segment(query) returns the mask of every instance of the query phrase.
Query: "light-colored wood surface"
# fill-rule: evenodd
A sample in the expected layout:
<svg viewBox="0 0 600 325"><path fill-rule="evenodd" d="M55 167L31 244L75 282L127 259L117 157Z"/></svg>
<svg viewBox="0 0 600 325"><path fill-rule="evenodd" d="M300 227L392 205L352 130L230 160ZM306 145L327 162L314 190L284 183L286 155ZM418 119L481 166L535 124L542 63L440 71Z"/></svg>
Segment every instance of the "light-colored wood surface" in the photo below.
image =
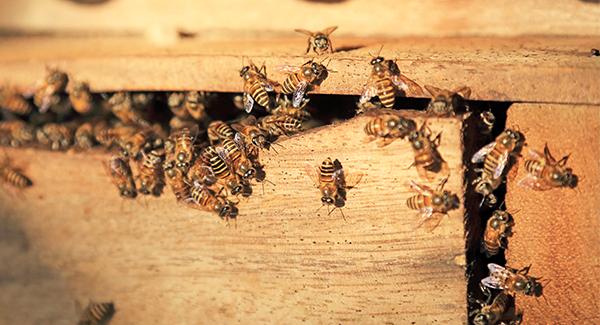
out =
<svg viewBox="0 0 600 325"><path fill-rule="evenodd" d="M524 37L520 38L443 38L366 39L352 38L336 39L336 47L367 46L356 50L340 52L330 55L329 68L336 70L322 84L319 93L360 95L370 73L370 53L376 53L380 45L384 43L383 56L396 59L403 73L421 85L434 85L440 88L452 89L466 85L472 88L472 99L506 101L525 101L600 104L600 59L588 56L591 47L598 46L598 37L565 38L555 37ZM223 41L186 40L166 48L155 46L141 39L133 37L115 38L63 38L41 37L5 38L0 43L0 80L29 88L44 75L46 66L58 67L70 73L76 78L89 81L94 91L141 90L169 90L192 89L231 92L242 92L242 82L238 72L249 57L259 64L265 62L270 77L281 82L286 78L278 69L281 65L301 65L309 59L303 55L306 43L301 35L297 38L275 38L267 40L241 41L230 39Z"/></svg>
<svg viewBox="0 0 600 325"><path fill-rule="evenodd" d="M564 0L545 1L537 0L483 2L475 0L445 1L428 0L424 1L414 0L403 1L381 0L375 4L368 0L337 1L331 4L303 1L286 1L268 0L250 1L238 0L234 1L140 0L111 0L102 5L82 6L69 1L51 1L21 0L19 1L0 1L0 27L5 28L42 31L91 31L141 33L154 30L175 30L179 28L209 36L216 33L235 30L253 34L268 32L290 33L296 28L320 29L333 25L340 25L339 34L366 36L380 35L397 36L425 35L432 36L465 35L505 35L542 34L567 35L600 35L600 6L590 1Z"/></svg>
<svg viewBox="0 0 600 325"><path fill-rule="evenodd" d="M600 197L600 165L598 161L600 145L600 107L596 106L514 104L509 110L507 126L519 126L526 136L527 146L523 153L526 158L528 147L542 152L546 141L554 157L560 157L572 153L568 164L581 179L576 189L557 189L540 192L521 187L516 183L526 175L521 161L515 178L508 181L506 205L509 210L519 211L515 215L514 235L510 238L507 253L507 265L518 268L532 264L530 274L550 280L544 291L545 298L517 297L517 307L523 309L525 324L596 324L600 322L598 314L600 285Z"/></svg>
<svg viewBox="0 0 600 325"><path fill-rule="evenodd" d="M399 140L384 148L378 148L375 143L364 144L363 128L367 118L359 117L340 124L317 129L280 142L285 147L262 156L268 179L277 185L266 185L264 195L258 185L249 200L241 200L238 221L227 226L214 215L177 205L169 191L158 199L121 200L103 171L102 162L108 155L99 153L56 153L31 149L8 149L8 154L33 180L34 186L17 196L0 192L0 220L12 226L0 254L9 254L5 260L21 260L25 262L5 266L8 280L0 281L0 322L14 324L41 323L72 324L75 318L72 299L115 300L117 312L113 324L282 323L340 323L457 324L466 322L466 286L464 269L463 208L452 211L432 233L415 228L418 218L404 203L413 194L405 183L419 178L415 168L405 169L413 162L412 150L407 142ZM315 165L328 156L340 159L346 171L366 173L358 187L349 191L344 221L337 210L329 216L320 206L319 193L303 170L306 164ZM452 173L446 188L463 197L461 121L457 119L428 119L433 132L443 131L440 152L448 163ZM29 299L30 294L43 298Z"/></svg>

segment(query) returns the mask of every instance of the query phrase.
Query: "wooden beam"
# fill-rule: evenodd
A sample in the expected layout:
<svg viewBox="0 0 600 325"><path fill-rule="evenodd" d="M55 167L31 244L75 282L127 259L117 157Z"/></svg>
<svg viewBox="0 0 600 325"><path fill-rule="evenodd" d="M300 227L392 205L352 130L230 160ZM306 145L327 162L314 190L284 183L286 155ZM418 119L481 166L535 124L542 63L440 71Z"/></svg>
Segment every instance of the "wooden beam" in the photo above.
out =
<svg viewBox="0 0 600 325"><path fill-rule="evenodd" d="M598 301L600 289L600 240L598 235L600 227L600 202L598 195L600 180L600 166L598 162L598 150L600 146L600 107L593 106L532 104L515 104L509 108L507 126L518 125L526 137L527 146L523 152L526 157L527 148L542 151L546 142L555 158L571 153L568 164L581 179L576 189L558 189L547 191L534 191L518 185L518 181L526 175L522 160L519 164L516 177L508 179L506 205L508 209L519 211L515 216L514 236L510 238L507 253L507 265L519 268L532 264L530 274L551 281L544 289L545 299L519 296L516 301L517 307L523 309L525 324L566 323L599 323L597 312L600 308Z"/></svg>
<svg viewBox="0 0 600 325"><path fill-rule="evenodd" d="M9 323L30 323L31 319L44 320L50 315L66 322L74 321L72 299L114 300L117 311L113 324L150 323L232 323L238 321L254 323L294 323L304 321L312 323L465 323L467 310L464 253L463 208L453 210L432 233L415 227L419 218L404 202L414 194L405 183L419 178L415 168L406 169L413 160L412 150L406 141L399 140L384 148L378 148L375 143L365 144L363 130L368 117L359 117L346 122L313 130L280 142L279 153L267 152L261 156L268 178L276 186L266 185L263 194L259 185L248 200L241 200L238 221L227 226L214 215L177 205L169 191L158 199L121 200L103 170L102 163L108 156L103 153L57 153L32 149L7 149L8 156L34 180L34 186L22 193L19 198L0 192L0 216L13 226L8 240L25 242L29 251L15 253L16 258L24 253L36 256L33 266L9 265L14 282L0 282L0 292L15 282L40 281L12 289L13 296L26 296L29 291L43 292L46 287L67 287L45 301L45 309L35 308L40 299L2 299ZM303 170L307 164L315 165L328 156L340 160L348 172L362 172L366 174L357 188L348 192L345 221L337 211L329 215L320 206L319 193ZM441 154L449 164L451 175L446 188L463 198L462 121L457 118L428 120L433 132L443 131ZM38 278L37 266L56 276ZM20 267L31 268L25 273Z"/></svg>
<svg viewBox="0 0 600 325"><path fill-rule="evenodd" d="M526 101L600 104L600 60L589 56L590 48L597 46L597 38L572 38L523 37L519 38L430 38L378 39L336 38L336 46L350 48L365 46L356 50L339 52L330 56L329 68L336 70L322 84L319 93L360 95L370 72L370 53L376 53L380 45L385 44L382 55L397 59L403 73L422 85L430 84L442 88L451 89L464 85L472 87L472 99L503 101ZM159 47L136 37L110 38L78 38L27 37L3 39L0 43L0 80L29 88L45 74L45 66L54 66L69 72L76 78L89 81L94 91L141 90L171 90L194 89L211 91L238 92L242 91L242 82L238 73L243 61L250 58L260 63L265 61L270 78L281 81L286 77L276 67L287 64L300 65L310 58L302 54L306 45L303 37L248 41L230 39L226 41L184 40L169 47Z"/></svg>

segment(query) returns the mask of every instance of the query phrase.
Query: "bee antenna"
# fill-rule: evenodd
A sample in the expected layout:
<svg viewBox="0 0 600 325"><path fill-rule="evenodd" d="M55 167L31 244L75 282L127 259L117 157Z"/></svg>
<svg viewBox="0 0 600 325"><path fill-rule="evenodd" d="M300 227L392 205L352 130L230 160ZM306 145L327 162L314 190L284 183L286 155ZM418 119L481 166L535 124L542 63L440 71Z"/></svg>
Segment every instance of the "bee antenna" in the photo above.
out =
<svg viewBox="0 0 600 325"><path fill-rule="evenodd" d="M347 222L347 219L346 219L342 209L340 207L339 210L342 216L344 221Z"/></svg>
<svg viewBox="0 0 600 325"><path fill-rule="evenodd" d="M324 208L325 204L323 204L314 212L317 213L323 206Z"/></svg>

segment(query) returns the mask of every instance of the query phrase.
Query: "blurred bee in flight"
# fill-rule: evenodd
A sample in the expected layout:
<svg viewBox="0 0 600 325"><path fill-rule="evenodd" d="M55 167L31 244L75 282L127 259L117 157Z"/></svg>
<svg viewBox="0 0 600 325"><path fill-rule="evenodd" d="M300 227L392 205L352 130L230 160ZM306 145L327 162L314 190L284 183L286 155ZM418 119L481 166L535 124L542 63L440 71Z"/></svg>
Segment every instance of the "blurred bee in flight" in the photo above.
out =
<svg viewBox="0 0 600 325"><path fill-rule="evenodd" d="M519 185L536 190L541 191L564 187L575 188L577 184L578 180L576 175L574 175L571 168L565 167L570 156L569 154L557 161L551 154L547 144L546 143L543 154L534 150L530 150L529 155L529 159L525 160L524 165L528 175L519 182Z"/></svg>
<svg viewBox="0 0 600 325"><path fill-rule="evenodd" d="M438 186L435 190L432 189L425 185L419 184L413 181L410 182L411 189L419 193L407 199L406 204L411 209L419 211L419 221L417 228L425 226L427 231L433 231L439 224L444 215L447 215L449 211L458 208L460 202L458 196L444 189L444 187L448 179L446 177Z"/></svg>
<svg viewBox="0 0 600 325"><path fill-rule="evenodd" d="M524 268L519 270L501 266L493 263L489 263L488 267L490 274L489 276L481 280L481 284L486 287L493 289L502 290L508 294L514 296L518 293L521 294L538 297L542 296L543 290L543 285L539 282L540 278L533 277L528 275L530 266Z"/></svg>
<svg viewBox="0 0 600 325"><path fill-rule="evenodd" d="M430 85L424 85L425 89L432 95L432 99L427 108L426 113L432 116L445 117L453 116L457 113L463 113L466 109L465 99L469 99L471 92L471 88L464 86L456 89L452 91L438 88Z"/></svg>
<svg viewBox="0 0 600 325"><path fill-rule="evenodd" d="M249 65L243 67L240 71L240 76L244 80L242 100L244 105L244 109L247 113L251 112L255 102L269 111L272 109L271 102L268 92L281 88L277 82L267 79L266 68L264 64L259 68L254 64L250 60Z"/></svg>
<svg viewBox="0 0 600 325"><path fill-rule="evenodd" d="M308 54L312 49L317 55L321 55L325 53L333 53L333 47L329 35L333 33L338 27L336 26L332 26L324 29L324 30L316 32L312 32L304 29L295 29L296 32L304 34L310 37L308 39L308 44L306 49L305 54Z"/></svg>
<svg viewBox="0 0 600 325"><path fill-rule="evenodd" d="M280 70L288 74L282 85L281 90L282 94L288 95L292 95L292 103L293 107L300 107L307 92L318 87L321 82L327 77L328 72L325 66L312 60L310 60L299 67L288 65L280 67Z"/></svg>

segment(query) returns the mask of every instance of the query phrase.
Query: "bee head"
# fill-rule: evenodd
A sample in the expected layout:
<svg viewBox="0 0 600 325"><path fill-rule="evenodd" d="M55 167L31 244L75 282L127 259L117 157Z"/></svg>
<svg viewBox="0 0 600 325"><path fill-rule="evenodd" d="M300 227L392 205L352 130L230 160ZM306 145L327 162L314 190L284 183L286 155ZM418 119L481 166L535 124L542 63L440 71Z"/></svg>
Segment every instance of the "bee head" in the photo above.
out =
<svg viewBox="0 0 600 325"><path fill-rule="evenodd" d="M520 133L518 131L510 130L512 129L507 129L504 133L504 137L502 137L501 142L505 147L510 148L512 149L517 147L521 141L522 138Z"/></svg>
<svg viewBox="0 0 600 325"><path fill-rule="evenodd" d="M328 196L322 196L321 200L323 204L332 204L334 203L334 199L332 197Z"/></svg>
<svg viewBox="0 0 600 325"><path fill-rule="evenodd" d="M254 176L256 171L255 170L253 167L248 164L241 164L240 167L240 171L242 174L244 179L248 179L253 177Z"/></svg>
<svg viewBox="0 0 600 325"><path fill-rule="evenodd" d="M328 43L328 37L325 35L321 34L316 36L313 42L314 42L315 47L319 48L324 50L328 48L329 44Z"/></svg>
<svg viewBox="0 0 600 325"><path fill-rule="evenodd" d="M510 225L512 222L512 218L510 214L508 212L500 210L495 210L492 216L492 220L490 224L492 228L497 229L502 225Z"/></svg>
<svg viewBox="0 0 600 325"><path fill-rule="evenodd" d="M523 277L523 278L518 279L515 283L515 288L517 291L522 290L523 293L527 295L538 297L542 295L543 293L543 286L533 278L529 278L527 279Z"/></svg>
<svg viewBox="0 0 600 325"><path fill-rule="evenodd" d="M229 213L231 209L231 207L225 202L221 200L218 200L214 207L214 211L222 218L226 217Z"/></svg>
<svg viewBox="0 0 600 325"><path fill-rule="evenodd" d="M381 64L385 59L383 57L379 56L375 57L370 61L371 66L372 65L375 66Z"/></svg>
<svg viewBox="0 0 600 325"><path fill-rule="evenodd" d="M473 320L473 324L476 325L488 325L492 324L491 319L493 318L492 317L489 313L480 311L480 312L477 313Z"/></svg>
<svg viewBox="0 0 600 325"><path fill-rule="evenodd" d="M411 142L412 145L415 150L419 150L423 148L424 144L422 140L417 136L417 137L412 139Z"/></svg>
<svg viewBox="0 0 600 325"><path fill-rule="evenodd" d="M249 70L250 70L250 66L244 66L240 71L240 77L242 77L246 79L248 77L246 77Z"/></svg>
<svg viewBox="0 0 600 325"><path fill-rule="evenodd" d="M235 195L239 194L243 190L243 186L240 184L234 181L230 182L231 194Z"/></svg>
<svg viewBox="0 0 600 325"><path fill-rule="evenodd" d="M573 173L571 168L566 168L564 172L561 176L561 184L570 188L574 188L577 186L578 182L578 177L574 174Z"/></svg>

